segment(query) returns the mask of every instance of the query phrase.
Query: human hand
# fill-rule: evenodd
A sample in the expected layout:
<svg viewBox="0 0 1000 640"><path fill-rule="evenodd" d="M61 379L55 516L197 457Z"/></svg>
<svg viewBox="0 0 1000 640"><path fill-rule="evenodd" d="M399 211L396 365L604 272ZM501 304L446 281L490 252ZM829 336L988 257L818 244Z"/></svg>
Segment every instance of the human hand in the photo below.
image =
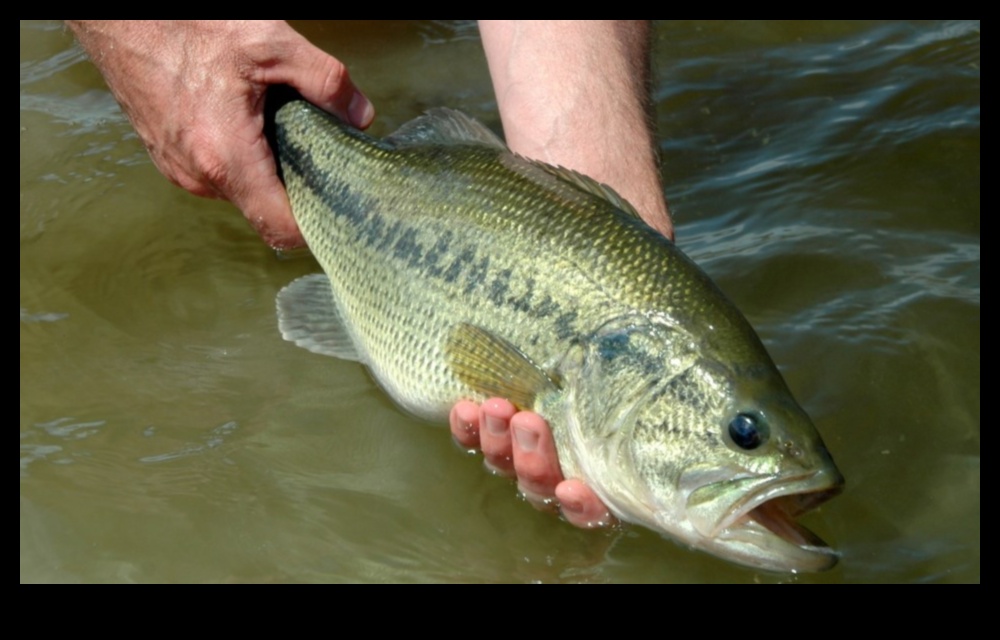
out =
<svg viewBox="0 0 1000 640"><path fill-rule="evenodd" d="M468 449L481 449L488 468L502 475L517 477L519 490L536 508L558 507L567 521L581 528L590 528L609 525L616 521L599 497L579 479L565 479L562 474L553 437L546 421L534 412L518 412L509 401L502 399L489 399L480 406L470 401L461 401L454 406L450 415L450 426L453 437L462 446Z"/></svg>
<svg viewBox="0 0 1000 640"><path fill-rule="evenodd" d="M311 102L359 128L366 128L375 116L371 102L353 85L345 65L314 46L283 21L69 21L69 26L100 71L149 152L154 164L169 180L198 196L224 198L236 204L263 239L276 248L298 247L305 243L293 218L285 190L277 176L274 158L263 134L265 91L272 84L289 84Z"/></svg>

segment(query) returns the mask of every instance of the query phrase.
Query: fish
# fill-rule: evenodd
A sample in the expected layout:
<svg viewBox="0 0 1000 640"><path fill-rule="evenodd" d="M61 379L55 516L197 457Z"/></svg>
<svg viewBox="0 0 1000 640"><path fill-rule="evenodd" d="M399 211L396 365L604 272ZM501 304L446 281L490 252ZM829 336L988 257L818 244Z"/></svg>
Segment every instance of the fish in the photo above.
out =
<svg viewBox="0 0 1000 640"><path fill-rule="evenodd" d="M535 411L550 423L564 477L582 479L620 520L645 526L679 543L752 568L778 572L820 571L835 566L840 554L796 520L840 492L844 480L810 418L798 404L751 325L706 274L672 242L645 224L632 206L609 187L580 174L513 154L493 131L457 110L434 108L381 140L371 137L302 100L291 100L278 109L274 118L278 161L295 219L323 272L293 280L277 296L279 329L285 339L314 352L360 362L401 409L426 420L444 421L457 400L507 397L516 407Z"/></svg>

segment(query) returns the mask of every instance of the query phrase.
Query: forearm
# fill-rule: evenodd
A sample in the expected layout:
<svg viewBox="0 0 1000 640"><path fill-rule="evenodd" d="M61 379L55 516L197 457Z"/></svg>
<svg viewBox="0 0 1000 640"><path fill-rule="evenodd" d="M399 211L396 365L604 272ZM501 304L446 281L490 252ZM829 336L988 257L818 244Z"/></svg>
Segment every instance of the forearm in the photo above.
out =
<svg viewBox="0 0 1000 640"><path fill-rule="evenodd" d="M609 185L633 204L650 225L672 239L673 228L663 194L649 115L649 24L645 21L479 21L508 146L520 154L577 170Z"/></svg>

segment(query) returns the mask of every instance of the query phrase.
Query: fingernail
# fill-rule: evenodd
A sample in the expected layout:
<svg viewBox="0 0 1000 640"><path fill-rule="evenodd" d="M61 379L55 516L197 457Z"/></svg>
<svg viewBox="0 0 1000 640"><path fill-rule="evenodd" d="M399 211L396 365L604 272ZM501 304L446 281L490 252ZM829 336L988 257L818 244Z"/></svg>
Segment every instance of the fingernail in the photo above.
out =
<svg viewBox="0 0 1000 640"><path fill-rule="evenodd" d="M514 430L514 436L520 449L526 452L532 452L536 450L539 439L539 434L534 431L519 427L515 427Z"/></svg>
<svg viewBox="0 0 1000 640"><path fill-rule="evenodd" d="M364 128L370 124L374 117L374 108L370 101L360 92L356 92L352 98L348 108L348 114L352 124L357 127Z"/></svg>
<svg viewBox="0 0 1000 640"><path fill-rule="evenodd" d="M505 420L492 416L487 415L485 418L486 427L490 434L494 436L502 436L506 434L508 426Z"/></svg>

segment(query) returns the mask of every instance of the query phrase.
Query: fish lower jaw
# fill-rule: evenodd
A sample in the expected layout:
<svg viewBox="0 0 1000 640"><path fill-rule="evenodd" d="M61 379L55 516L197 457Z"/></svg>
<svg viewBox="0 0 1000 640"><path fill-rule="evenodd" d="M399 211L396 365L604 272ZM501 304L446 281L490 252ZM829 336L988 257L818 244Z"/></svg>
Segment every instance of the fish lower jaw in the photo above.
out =
<svg viewBox="0 0 1000 640"><path fill-rule="evenodd" d="M716 537L705 540L705 544L695 545L710 552L746 566L767 571L787 573L816 572L828 570L835 566L839 560L839 553L806 529L794 523L790 523L800 532L807 532L808 536L797 535L789 540L787 532L777 533L769 526L762 523L756 514L750 513L719 533Z"/></svg>
<svg viewBox="0 0 1000 640"><path fill-rule="evenodd" d="M784 476L746 475L702 483L706 479L706 473L691 473L688 487L697 486L687 493L683 509L685 529L681 537L692 546L749 567L778 572L814 572L829 569L837 563L839 555L818 536L797 522L797 518L840 492L842 480L838 472L823 470Z"/></svg>
<svg viewBox="0 0 1000 640"><path fill-rule="evenodd" d="M764 570L794 573L824 571L836 566L840 555L813 532L797 522L796 518L840 492L838 486L781 495L760 501L734 515L709 539L712 552L726 557L729 553L736 562Z"/></svg>
<svg viewBox="0 0 1000 640"><path fill-rule="evenodd" d="M755 509L742 515L712 536L705 536L682 518L674 518L664 510L657 510L639 501L604 498L605 502L614 515L623 521L645 526L690 548L699 550L754 569L783 573L817 572L831 569L839 561L839 554L809 530L790 520L783 520L779 527L766 507L760 512Z"/></svg>

